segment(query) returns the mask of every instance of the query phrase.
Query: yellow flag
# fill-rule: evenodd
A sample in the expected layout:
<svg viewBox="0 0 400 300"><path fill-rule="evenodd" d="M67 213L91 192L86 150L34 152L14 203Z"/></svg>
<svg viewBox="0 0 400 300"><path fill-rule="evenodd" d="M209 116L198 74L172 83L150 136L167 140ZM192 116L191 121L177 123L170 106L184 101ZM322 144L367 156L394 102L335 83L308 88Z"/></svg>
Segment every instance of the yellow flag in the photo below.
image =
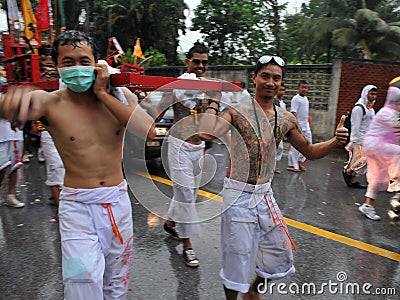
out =
<svg viewBox="0 0 400 300"><path fill-rule="evenodd" d="M139 37L136 41L136 44L134 48L134 52L133 55L142 59L145 59L145 57L142 52L140 44L140 41Z"/></svg>
<svg viewBox="0 0 400 300"><path fill-rule="evenodd" d="M36 19L34 14L32 8L31 4L29 0L22 0L21 3L22 10L24 21L24 27L25 25L24 31L25 37L29 39L30 41L36 34Z"/></svg>

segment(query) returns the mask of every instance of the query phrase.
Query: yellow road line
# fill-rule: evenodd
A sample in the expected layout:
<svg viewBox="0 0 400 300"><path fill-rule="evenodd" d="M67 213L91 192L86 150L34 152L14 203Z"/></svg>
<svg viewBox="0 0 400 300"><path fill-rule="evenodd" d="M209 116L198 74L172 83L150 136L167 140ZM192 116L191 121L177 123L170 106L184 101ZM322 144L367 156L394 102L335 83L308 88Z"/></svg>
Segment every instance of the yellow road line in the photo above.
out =
<svg viewBox="0 0 400 300"><path fill-rule="evenodd" d="M143 172L136 172L137 174L141 176L167 185L172 186L172 181L169 180L155 175L151 175ZM200 190L198 191L198 195L211 199L216 200L220 202L222 202L222 197L218 195L206 191Z"/></svg>
<svg viewBox="0 0 400 300"><path fill-rule="evenodd" d="M400 254L395 252L390 251L364 242L353 239L312 226L289 218L284 218L286 223L290 226L325 238L363 250L392 260L400 262ZM169 180L158 176L146 174L147 173L138 172L137 174L143 177L168 185L172 186L172 182ZM222 202L222 197L218 195L208 192L201 190L197 193L201 196L216 200Z"/></svg>
<svg viewBox="0 0 400 300"><path fill-rule="evenodd" d="M394 260L400 262L400 254L381 248L375 246L361 241L356 240L334 233L294 220L288 218L284 218L286 223L291 226L301 230L309 232L316 235L320 236L354 247L374 254Z"/></svg>

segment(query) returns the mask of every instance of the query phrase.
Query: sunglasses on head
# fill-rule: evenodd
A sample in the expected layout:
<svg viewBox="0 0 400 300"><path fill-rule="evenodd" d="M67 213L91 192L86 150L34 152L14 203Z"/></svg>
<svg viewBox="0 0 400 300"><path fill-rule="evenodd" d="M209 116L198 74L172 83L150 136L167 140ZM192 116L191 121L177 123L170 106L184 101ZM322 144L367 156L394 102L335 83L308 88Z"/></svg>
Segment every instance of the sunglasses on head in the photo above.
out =
<svg viewBox="0 0 400 300"><path fill-rule="evenodd" d="M267 64L271 62L273 60L278 66L283 67L285 66L285 62L284 61L281 57L277 56L263 55L265 56L260 57L258 61L261 64Z"/></svg>
<svg viewBox="0 0 400 300"><path fill-rule="evenodd" d="M192 62L197 65L200 65L201 62L203 65L208 65L209 61L208 60L194 59L187 59L191 62Z"/></svg>

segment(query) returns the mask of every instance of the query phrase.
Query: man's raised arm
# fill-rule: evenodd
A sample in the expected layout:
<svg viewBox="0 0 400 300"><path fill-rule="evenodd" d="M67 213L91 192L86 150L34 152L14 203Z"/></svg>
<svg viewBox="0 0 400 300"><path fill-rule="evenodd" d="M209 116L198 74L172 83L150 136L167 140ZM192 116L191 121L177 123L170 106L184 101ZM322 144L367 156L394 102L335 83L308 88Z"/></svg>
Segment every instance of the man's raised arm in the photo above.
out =
<svg viewBox="0 0 400 300"><path fill-rule="evenodd" d="M343 115L337 127L335 132L335 136L327 141L319 143L314 144L310 144L306 139L301 133L295 131L295 129L288 135L288 139L292 146L296 148L300 152L308 159L312 160L321 158L327 155L333 149L338 145L345 146L348 134L348 130L343 125L346 117L347 116Z"/></svg>
<svg viewBox="0 0 400 300"><path fill-rule="evenodd" d="M7 92L7 93L1 95L0 102L0 117L6 119L11 123L13 127L17 127L21 128L26 121L31 120L35 120L45 115L46 108L44 104L47 98L50 97L50 93L42 90L34 90L37 88L27 85L25 86L9 86Z"/></svg>

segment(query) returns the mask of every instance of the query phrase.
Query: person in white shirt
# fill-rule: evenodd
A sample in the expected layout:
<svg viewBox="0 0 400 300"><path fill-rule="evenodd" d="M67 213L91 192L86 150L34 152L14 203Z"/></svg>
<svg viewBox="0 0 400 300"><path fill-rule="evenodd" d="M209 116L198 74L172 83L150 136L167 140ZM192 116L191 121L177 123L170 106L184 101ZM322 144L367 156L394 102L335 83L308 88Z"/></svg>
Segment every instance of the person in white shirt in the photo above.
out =
<svg viewBox="0 0 400 300"><path fill-rule="evenodd" d="M243 81L240 82L242 90L239 92L234 93L234 101L232 102L239 103L244 102L248 102L248 101L251 97L250 93L247 91L246 87L246 83Z"/></svg>
<svg viewBox="0 0 400 300"><path fill-rule="evenodd" d="M366 189L367 187L361 184L358 180L359 177L365 175L367 171L367 161L362 146L368 129L375 114L373 107L377 97L377 87L373 85L366 85L362 91L361 96L352 110L351 119L351 126L350 141L345 148L349 153L349 161L344 165L343 176L348 187Z"/></svg>
<svg viewBox="0 0 400 300"><path fill-rule="evenodd" d="M312 134L309 122L308 120L309 116L309 102L306 96L308 89L309 85L307 81L301 80L298 85L298 93L292 98L290 111L294 114L298 121L301 127L302 133L307 139L308 143L312 144ZM307 159L298 151L294 147L290 147L288 155L288 165L287 170L294 172L306 171L304 164Z"/></svg>
<svg viewBox="0 0 400 300"><path fill-rule="evenodd" d="M279 107L285 110L286 110L286 104L283 100L283 95L285 94L286 88L282 81L282 84L279 90L274 99L274 104ZM278 146L276 150L276 155L275 157L276 161L280 161L282 159L283 149L283 141L284 140L280 141ZM278 174L282 173L281 172L277 166L275 169L275 173Z"/></svg>

